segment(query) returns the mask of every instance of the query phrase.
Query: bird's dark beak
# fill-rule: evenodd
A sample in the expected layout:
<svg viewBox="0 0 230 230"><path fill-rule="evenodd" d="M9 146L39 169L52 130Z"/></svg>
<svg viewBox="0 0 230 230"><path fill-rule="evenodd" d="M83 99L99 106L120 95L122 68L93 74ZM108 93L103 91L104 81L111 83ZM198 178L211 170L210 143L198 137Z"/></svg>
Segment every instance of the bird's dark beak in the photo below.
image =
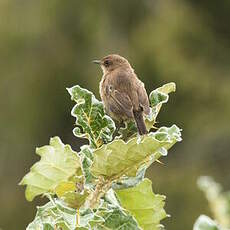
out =
<svg viewBox="0 0 230 230"><path fill-rule="evenodd" d="M101 61L99 60L93 60L92 62L95 64L101 64Z"/></svg>

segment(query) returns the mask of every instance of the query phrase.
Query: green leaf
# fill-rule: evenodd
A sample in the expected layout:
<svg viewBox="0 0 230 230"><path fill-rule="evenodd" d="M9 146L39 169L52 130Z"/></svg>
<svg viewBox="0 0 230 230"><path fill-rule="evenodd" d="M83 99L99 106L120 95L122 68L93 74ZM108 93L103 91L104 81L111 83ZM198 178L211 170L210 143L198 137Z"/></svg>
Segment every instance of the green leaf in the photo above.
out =
<svg viewBox="0 0 230 230"><path fill-rule="evenodd" d="M37 213L35 218L32 223L28 224L27 230L46 229L50 229L54 230L58 229L67 230L76 230L91 229L90 225L95 225L104 222L104 219L100 216L99 216L94 212L90 209L84 209L77 211L76 209L70 208L64 203L59 199L54 199L49 196L50 201L45 205L37 208Z"/></svg>
<svg viewBox="0 0 230 230"><path fill-rule="evenodd" d="M61 198L69 207L79 209L84 202L89 193L86 189L84 191L82 186L81 191L80 188L77 188L76 183L72 182L73 181L69 181L67 182L62 182L55 188L55 192L59 198Z"/></svg>
<svg viewBox="0 0 230 230"><path fill-rule="evenodd" d="M81 150L79 154L80 154L83 168L83 174L84 172L86 186L92 187L90 186L95 178L91 173L90 170L90 168L93 162L93 154L92 149L87 145L85 145L81 147Z"/></svg>
<svg viewBox="0 0 230 230"><path fill-rule="evenodd" d="M102 201L101 199L101 204L97 212L98 215L102 217L105 221L93 227L97 227L92 229L104 230L102 229L110 230L108 229L113 230L117 229L122 230L140 230L140 229L137 222L133 216L132 216L126 211L121 207L117 199L113 190L114 189L110 189L105 195L104 199Z"/></svg>
<svg viewBox="0 0 230 230"><path fill-rule="evenodd" d="M163 104L168 102L169 94L169 93L177 91L176 90L176 84L173 82L169 83L168 83L152 91L149 96L151 111L150 115L146 118L145 122L148 129L152 128L154 124L156 121L156 119Z"/></svg>
<svg viewBox="0 0 230 230"><path fill-rule="evenodd" d="M52 200L43 206L37 207L37 213L35 218L32 223L31 223L27 226L26 230L31 230L50 229L54 230L58 228L55 227L60 227L64 230L75 230L76 226L76 210L69 208L63 204L57 199L50 199ZM48 227L49 225L49 228L45 228Z"/></svg>
<svg viewBox="0 0 230 230"><path fill-rule="evenodd" d="M203 215L201 215L196 221L194 225L193 230L221 230L221 229L217 224L217 223L207 216Z"/></svg>
<svg viewBox="0 0 230 230"><path fill-rule="evenodd" d="M147 168L147 166L145 166L141 168L137 171L137 173L135 177L123 177L112 184L112 188L116 190L117 189L121 189L133 187L135 186L143 180L145 175L145 172Z"/></svg>
<svg viewBox="0 0 230 230"><path fill-rule="evenodd" d="M163 86L156 89L151 92L149 97L150 101L150 103L151 107L155 107L159 106L159 105L167 102L168 100L168 94L176 91L176 84L173 82L172 82L164 85Z"/></svg>
<svg viewBox="0 0 230 230"><path fill-rule="evenodd" d="M140 226L145 230L151 230L160 229L160 221L168 216L163 208L165 203L165 196L161 195L157 195L153 193L152 188L152 184L149 179L145 179L135 187L126 189L118 190L116 192L117 196L121 203L122 207L129 211L135 218Z"/></svg>
<svg viewBox="0 0 230 230"><path fill-rule="evenodd" d="M149 161L154 153L154 159L156 160L161 156L167 154L167 150L178 141L181 141L181 136L180 129L174 125L169 128L163 127L154 133L150 133L147 135L140 138L135 137L128 141L127 143L122 140L115 140L108 144L104 145L100 148L94 151L94 160L91 168L91 172L97 177L102 176L109 178L118 179L122 176L136 176L136 173L140 166L141 166Z"/></svg>
<svg viewBox="0 0 230 230"><path fill-rule="evenodd" d="M74 191L76 190L76 186L74 182L70 181L66 181L68 182L62 182L57 185L55 189L55 193L56 193L58 197L62 197L66 192Z"/></svg>
<svg viewBox="0 0 230 230"><path fill-rule="evenodd" d="M112 135L115 129L115 125L113 121L109 116L105 115L102 102L98 101L93 94L93 93L85 89L84 89L77 85L71 88L67 88L72 100L73 100L77 103L73 108L71 113L76 119L76 123L77 127L73 131L74 135L78 137L83 137L89 139L90 143L94 148L98 147L104 143L106 143L112 140Z"/></svg>
<svg viewBox="0 0 230 230"><path fill-rule="evenodd" d="M103 217L102 217L97 214L97 209L95 212L91 209L84 209L86 210L81 210L80 215L80 222L78 226L83 227L85 227L87 229L96 229L94 230L98 229L96 227L94 228L90 228L93 226L97 226L99 224L103 223L105 221ZM79 229L81 229L80 227Z"/></svg>
<svg viewBox="0 0 230 230"><path fill-rule="evenodd" d="M25 193L27 201L32 201L35 196L45 193L51 193L55 192L55 189L60 183L68 181L72 176L77 175L82 175L81 164L80 160L76 152L72 150L70 146L63 144L59 137L55 137L50 139L50 144L36 149L36 153L41 156L40 161L34 164L31 168L29 173L25 175L19 185L27 185Z"/></svg>
<svg viewBox="0 0 230 230"><path fill-rule="evenodd" d="M85 200L89 194L90 193L86 190L80 193L73 191L69 191L64 193L61 198L63 199L65 203L67 203L69 207L78 209L82 206L85 201Z"/></svg>
<svg viewBox="0 0 230 230"><path fill-rule="evenodd" d="M127 213L126 213L118 208L114 208L114 209L103 213L103 217L105 220L105 221L100 229L103 230L101 229L122 230L140 230L137 223L133 217Z"/></svg>
<svg viewBox="0 0 230 230"><path fill-rule="evenodd" d="M133 121L129 121L125 123L125 127L121 127L119 131L119 135L120 134L122 135L119 137L125 141L127 141L130 137L135 136L136 136L137 132L137 128L135 122Z"/></svg>

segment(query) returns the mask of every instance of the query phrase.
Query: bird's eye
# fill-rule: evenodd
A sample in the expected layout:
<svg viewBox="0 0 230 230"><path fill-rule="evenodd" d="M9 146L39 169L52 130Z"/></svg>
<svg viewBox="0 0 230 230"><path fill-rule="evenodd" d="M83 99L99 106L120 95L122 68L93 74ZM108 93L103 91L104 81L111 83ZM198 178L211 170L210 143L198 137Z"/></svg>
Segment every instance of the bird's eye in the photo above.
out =
<svg viewBox="0 0 230 230"><path fill-rule="evenodd" d="M104 62L104 66L107 67L112 64L111 63L109 60L105 60Z"/></svg>

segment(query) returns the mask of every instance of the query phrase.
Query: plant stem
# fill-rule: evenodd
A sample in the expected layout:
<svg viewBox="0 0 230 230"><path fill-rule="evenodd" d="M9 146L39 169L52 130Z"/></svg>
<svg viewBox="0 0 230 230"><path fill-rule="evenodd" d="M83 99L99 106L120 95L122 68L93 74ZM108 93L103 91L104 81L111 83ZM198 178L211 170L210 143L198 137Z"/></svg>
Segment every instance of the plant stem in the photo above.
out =
<svg viewBox="0 0 230 230"><path fill-rule="evenodd" d="M94 208L98 203L100 199L110 188L112 184L112 181L110 180L104 180L104 178L103 177L99 177L99 179L95 189L89 196L85 203L85 206L88 208Z"/></svg>

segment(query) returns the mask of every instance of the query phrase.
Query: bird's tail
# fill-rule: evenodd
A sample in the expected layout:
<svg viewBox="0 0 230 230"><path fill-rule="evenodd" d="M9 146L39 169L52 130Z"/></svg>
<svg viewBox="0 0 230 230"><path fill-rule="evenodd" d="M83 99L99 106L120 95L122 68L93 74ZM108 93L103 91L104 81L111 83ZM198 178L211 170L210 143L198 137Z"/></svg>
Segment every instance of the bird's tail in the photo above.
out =
<svg viewBox="0 0 230 230"><path fill-rule="evenodd" d="M146 128L146 127L143 117L143 112L141 111L133 111L135 121L137 126L138 132L141 135L147 134L148 132Z"/></svg>

